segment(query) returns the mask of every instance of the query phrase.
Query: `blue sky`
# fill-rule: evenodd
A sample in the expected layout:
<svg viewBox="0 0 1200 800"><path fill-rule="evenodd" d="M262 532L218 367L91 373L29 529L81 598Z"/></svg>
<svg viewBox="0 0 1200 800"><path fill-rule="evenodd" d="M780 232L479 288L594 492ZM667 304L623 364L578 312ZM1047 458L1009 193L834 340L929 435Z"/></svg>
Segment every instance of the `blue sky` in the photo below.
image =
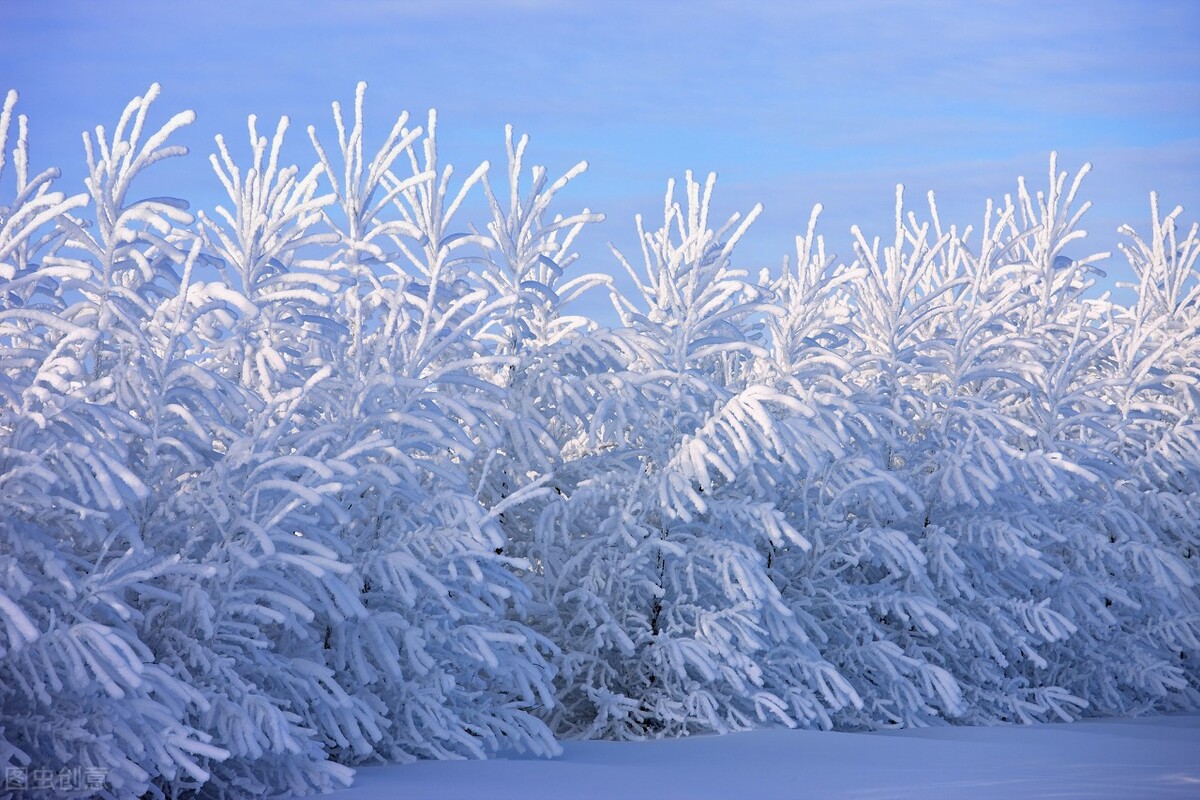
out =
<svg viewBox="0 0 1200 800"><path fill-rule="evenodd" d="M216 183L204 162L217 131L240 144L247 114L257 113L267 129L281 113L293 117L292 155L307 164L306 124L328 129L331 100L351 101L356 80L368 80L368 122L380 138L401 109L419 118L437 106L444 156L466 172L482 159L502 162L505 122L533 136L533 158L559 171L584 158L592 168L565 197L564 212L586 204L610 217L580 245L592 269L614 269L605 241L634 248L632 215L659 211L664 182L688 169L719 172L718 211L744 210L760 200L767 208L740 252L746 266L776 265L818 201L827 207L821 228L839 255L849 256L849 224L886 235L890 226L893 186L903 181L913 202L934 189L944 220L977 223L986 198L1014 190L1018 174L1044 186L1049 152L1058 149L1063 168L1095 163L1083 194L1096 205L1085 219L1091 238L1078 250L1112 249L1121 221L1148 228L1148 192L1157 188L1168 208L1182 203L1193 221L1200 199L1200 2L1054 2L1050 0L867 2L561 2L557 0L443 0L439 2L30 2L0 3L0 85L21 91L20 110L30 117L34 166L60 165L70 183L82 177L81 130L115 121L125 103L155 80L164 85L159 120L182 108L195 108L199 120L181 141L194 149L188 164L164 165L158 177L170 190L205 205L218 201Z"/></svg>

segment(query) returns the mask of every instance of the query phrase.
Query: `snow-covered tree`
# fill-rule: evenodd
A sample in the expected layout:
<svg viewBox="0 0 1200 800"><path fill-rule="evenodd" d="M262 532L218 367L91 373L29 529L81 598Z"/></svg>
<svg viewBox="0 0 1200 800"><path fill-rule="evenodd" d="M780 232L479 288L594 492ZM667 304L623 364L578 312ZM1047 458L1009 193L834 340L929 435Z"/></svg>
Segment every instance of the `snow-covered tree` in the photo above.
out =
<svg viewBox="0 0 1200 800"><path fill-rule="evenodd" d="M157 351L155 340L173 339L169 330L153 324L158 304L179 288L179 268L187 275L198 256L194 238L178 227L192 221L176 202L160 199L129 201L131 180L150 164L181 152L165 143L171 132L190 121L190 114L179 114L155 134L142 138L147 113L158 87L129 104L110 137L102 127L85 139L90 173L85 196L66 199L49 191L51 171L29 180L23 118L16 149L17 195L8 212L4 250L14 269L6 269L3 317L5 404L3 424L6 482L2 515L6 594L11 591L9 641L3 663L5 737L10 760L43 768L78 765L105 768L111 791L124 796L140 795L157 785L200 785L211 776L199 762L227 755L193 719L208 708L207 698L188 679L160 662L144 633L161 611L177 608L183 598L172 588L211 577L214 568L188 560L173 548L181 520L171 520L165 532L155 502L168 492L178 459L163 454L174 447L186 453L185 438L172 437L167 382L186 383L189 365L169 375L171 346ZM89 200L94 211L89 222L73 214Z"/></svg>
<svg viewBox="0 0 1200 800"><path fill-rule="evenodd" d="M485 173L486 162L451 193L452 168L438 163L435 114L424 129L407 130L403 115L371 162L363 158L362 84L349 134L335 105L343 170L338 178L314 133L313 137L346 227L330 260L353 279L337 302L346 327L323 409L343 441L358 443L357 478L343 493L349 518L339 527L356 569L349 579L363 609L356 617L328 620L326 644L330 662L354 696L366 698L381 715L382 741L373 748L390 759L480 757L504 748L553 755L559 747L534 711L555 704L544 654L551 647L520 620L528 590L516 574L526 563L504 553L503 505L484 502L473 478L502 437L513 412L504 405L504 389L487 380L503 362L503 355L486 348L488 330L505 314L510 299L479 286L462 251L482 238L457 227L456 215L466 195Z"/></svg>
<svg viewBox="0 0 1200 800"><path fill-rule="evenodd" d="M565 463L556 477L564 492L538 519L539 571L534 579L547 585L547 605L557 614L551 636L563 650L560 663L563 711L556 724L565 732L630 737L739 729L768 721L794 724L817 714L808 702L767 684L769 674L787 673L790 684L808 671L826 668L766 574L769 549L810 547L773 501L796 467L795 428L786 420L801 411L800 403L756 376L755 364L764 354L761 328L765 291L729 263L734 248L759 210L713 231L708 222L715 175L702 186L687 176L685 206L675 203L673 182L667 191L662 228L647 233L638 221L645 269L640 273L621 258L638 288L639 302L615 298L626 326L613 334L625 342L628 364L610 375L591 423L584 455Z"/></svg>
<svg viewBox="0 0 1200 800"><path fill-rule="evenodd" d="M192 112L151 125L158 86L129 104L115 126L84 135L88 174L82 194L57 191L58 171L31 172L27 124L11 91L0 108L0 766L104 768L107 797L255 796L336 789L365 761L557 753L556 735L637 738L775 725L854 728L1037 720L1200 707L1200 230L1152 203L1149 236L1124 228L1137 296L1129 307L1093 292L1101 254L1075 259L1087 207L1052 157L1048 187L988 203L981 230L944 225L931 195L925 220L898 203L887 242L853 228L848 261L838 261L816 230L819 207L782 270L751 276L733 257L759 210L712 224L714 179L668 186L661 227L639 227L640 266L615 253L634 284L626 296L606 274L580 273L574 243L602 214L553 208L585 163L552 180L543 166L526 170L528 139L506 131L506 185L493 184L486 161L459 182L439 159L435 113L420 127L401 114L373 153L367 146L361 84L351 117L334 103L335 148L308 127L316 161L307 169L284 163L286 117L265 137L250 117L247 156L219 136L210 163L227 200L193 216L185 200L136 194L141 173L187 151L169 142ZM589 291L608 292L621 323L605 329L573 305Z"/></svg>

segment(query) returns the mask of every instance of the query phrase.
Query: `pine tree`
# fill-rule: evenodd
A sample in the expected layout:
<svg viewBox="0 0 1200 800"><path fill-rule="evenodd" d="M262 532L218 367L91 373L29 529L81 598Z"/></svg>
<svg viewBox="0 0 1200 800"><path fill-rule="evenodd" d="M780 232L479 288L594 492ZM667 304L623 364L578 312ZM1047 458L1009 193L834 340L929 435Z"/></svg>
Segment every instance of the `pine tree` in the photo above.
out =
<svg viewBox="0 0 1200 800"><path fill-rule="evenodd" d="M373 154L367 147L362 83L350 117L334 103L335 149L308 128L315 165L285 165L286 117L267 138L249 118L247 160L221 136L209 161L228 200L193 216L184 199L134 197L143 172L187 150L169 142L192 112L151 125L157 86L129 104L113 129L85 134L86 192L57 191L57 170L31 173L27 126L10 91L0 116L0 290L0 765L104 768L108 797L255 796L345 787L359 762L559 752L556 735L634 739L775 725L848 728L1033 721L1196 708L1200 701L1200 390L1200 230L1152 203L1149 236L1124 228L1137 297L1128 307L1093 292L1104 254L1068 257L1083 239L1080 171L1071 182L1052 156L1048 187L988 203L980 232L943 223L931 193L924 221L898 198L888 242L853 229L849 262L836 258L816 231L819 206L782 270L752 276L733 257L759 210L712 225L715 178L668 185L661 227L638 225L641 265L614 251L635 287L624 295L607 275L577 272L576 241L602 214L553 210L584 162L552 181L543 166L526 170L528 139L506 131L506 187L493 186L486 161L459 182L438 157L436 114L417 127L401 114ZM572 305L588 291L608 292L621 324L605 329Z"/></svg>

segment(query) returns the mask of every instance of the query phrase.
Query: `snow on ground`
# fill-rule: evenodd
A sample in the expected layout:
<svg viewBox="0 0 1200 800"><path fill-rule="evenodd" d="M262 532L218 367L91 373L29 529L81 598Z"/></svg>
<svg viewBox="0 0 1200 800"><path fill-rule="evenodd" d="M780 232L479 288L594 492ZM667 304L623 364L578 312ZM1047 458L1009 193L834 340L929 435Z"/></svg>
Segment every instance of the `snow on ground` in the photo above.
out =
<svg viewBox="0 0 1200 800"><path fill-rule="evenodd" d="M987 728L960 727L865 733L764 730L747 733L639 743L567 742L562 756L553 760L514 758L479 761L443 761L360 769L353 788L326 796L331 800L504 800L652 799L659 800L850 798L967 798L971 800L1051 798L1200 798L1200 715Z"/></svg>

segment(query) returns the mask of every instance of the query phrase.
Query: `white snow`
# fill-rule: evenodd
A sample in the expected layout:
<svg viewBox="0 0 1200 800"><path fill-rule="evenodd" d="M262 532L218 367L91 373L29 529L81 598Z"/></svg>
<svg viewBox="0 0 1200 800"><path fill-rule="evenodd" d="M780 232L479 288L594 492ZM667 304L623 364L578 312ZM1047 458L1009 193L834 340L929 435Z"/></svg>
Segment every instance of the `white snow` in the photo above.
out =
<svg viewBox="0 0 1200 800"><path fill-rule="evenodd" d="M1000 727L949 727L866 733L773 730L644 742L565 742L563 756L550 760L514 757L480 761L444 761L361 768L352 788L324 796L332 800L473 800L572 800L605 799L692 800L838 798L968 798L972 800L1050 798L1200 798L1200 714Z"/></svg>

